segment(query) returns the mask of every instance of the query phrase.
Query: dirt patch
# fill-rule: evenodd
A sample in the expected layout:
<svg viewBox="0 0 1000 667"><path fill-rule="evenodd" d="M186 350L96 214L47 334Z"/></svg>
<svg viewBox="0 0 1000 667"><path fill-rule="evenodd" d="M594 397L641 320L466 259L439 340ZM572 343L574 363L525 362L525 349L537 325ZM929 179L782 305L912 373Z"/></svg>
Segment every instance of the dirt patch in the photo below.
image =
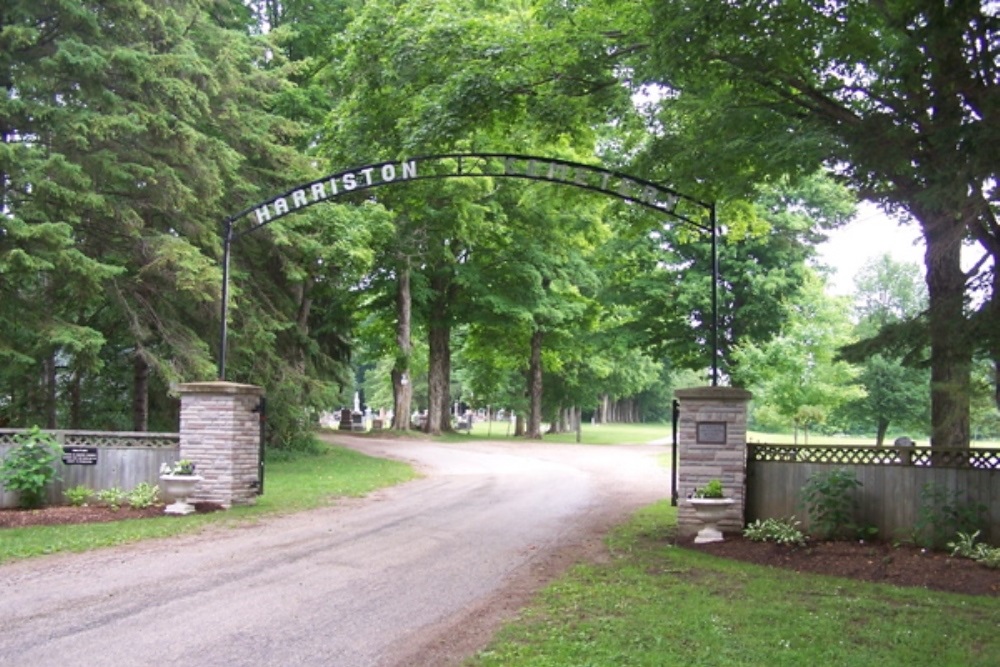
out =
<svg viewBox="0 0 1000 667"><path fill-rule="evenodd" d="M0 528L9 528L42 525L64 525L94 523L104 523L132 519L155 517L164 515L164 505L161 504L142 509L123 507L116 509L105 506L55 506L29 510L23 509L0 509ZM212 503L194 503L197 513L205 513L217 511L222 507Z"/></svg>
<svg viewBox="0 0 1000 667"><path fill-rule="evenodd" d="M946 553L931 551L908 545L862 542L814 542L805 547L794 547L750 541L740 536L727 536L724 542L699 545L690 544L684 546L721 557L773 567L871 582L913 587L973 595L1000 596L1000 570L988 568L970 559L952 557Z"/></svg>

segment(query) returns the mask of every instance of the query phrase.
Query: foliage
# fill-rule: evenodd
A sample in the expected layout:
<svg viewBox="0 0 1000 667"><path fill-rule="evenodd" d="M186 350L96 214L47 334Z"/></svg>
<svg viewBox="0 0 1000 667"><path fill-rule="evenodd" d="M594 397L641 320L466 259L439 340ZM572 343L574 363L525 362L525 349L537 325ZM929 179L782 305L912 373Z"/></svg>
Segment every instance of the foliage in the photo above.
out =
<svg viewBox="0 0 1000 667"><path fill-rule="evenodd" d="M8 491L17 492L20 505L28 508L40 506L44 500L46 488L50 482L59 478L57 464L61 459L61 451L56 441L36 426L24 433L18 434L14 439L15 444L8 452L0 466L0 480Z"/></svg>
<svg viewBox="0 0 1000 667"><path fill-rule="evenodd" d="M801 490L800 504L807 510L811 529L824 539L852 537L860 529L856 522L857 502L855 491L862 486L851 470L841 468L826 472L817 472L810 476Z"/></svg>
<svg viewBox="0 0 1000 667"><path fill-rule="evenodd" d="M787 519L768 518L763 520L759 519L748 525L743 532L744 537L753 541L762 542L770 541L782 545L805 546L807 542L805 536L799 528L801 522L797 521L793 516Z"/></svg>
<svg viewBox="0 0 1000 667"><path fill-rule="evenodd" d="M930 379L927 369L923 367L928 353L926 335L913 323L918 322L927 305L926 287L921 283L919 265L896 262L886 255L873 260L863 267L855 280L855 316L859 319L854 331L860 340L841 349L840 357L861 366L858 382L865 394L846 405L842 412L849 424L847 431L876 430L876 444L882 445L890 425L895 425L897 429L911 429L927 433L930 420L930 404L927 389Z"/></svg>
<svg viewBox="0 0 1000 667"><path fill-rule="evenodd" d="M970 534L959 532L955 541L947 544L953 556L957 556L972 559L988 567L995 569L1000 568L1000 548L992 547L984 543L976 543L980 530Z"/></svg>
<svg viewBox="0 0 1000 667"><path fill-rule="evenodd" d="M691 495L692 498L719 499L724 498L724 490L721 481L717 479L714 479L709 481L703 486L694 490Z"/></svg>
<svg viewBox="0 0 1000 667"><path fill-rule="evenodd" d="M799 299L788 304L790 316L781 334L762 344L747 344L737 349L734 355L741 369L741 377L751 385L755 395L755 409L770 408L798 431L804 429L807 440L809 430L825 421L828 416L844 404L860 395L862 390L854 384L855 370L847 363L836 358L837 347L850 340L851 328L844 299L827 296L823 290L823 284L815 275L806 280Z"/></svg>
<svg viewBox="0 0 1000 667"><path fill-rule="evenodd" d="M53 427L146 429L151 424L176 426L176 401L168 395L172 383L212 378L220 279L218 222L231 210L310 172L310 164L292 148L302 127L273 113L275 96L285 85L281 60L265 39L248 34L249 13L235 2L115 2L98 5L78 0L49 4L12 0L0 17L0 81L6 93L0 100L0 275L0 420L16 423L36 419ZM249 296L235 284L232 297L278 309L287 303L273 297L278 288L288 286L273 270L254 274L271 288ZM239 277L243 256L236 252L232 268ZM285 258L271 245L266 262ZM270 348L258 348L254 353L271 358ZM134 396L132 415L121 409ZM285 308L283 320L293 319L294 308Z"/></svg>
<svg viewBox="0 0 1000 667"><path fill-rule="evenodd" d="M166 463L161 464L159 472L160 475L196 475L196 464L192 461L188 459L181 459L172 464Z"/></svg>
<svg viewBox="0 0 1000 667"><path fill-rule="evenodd" d="M741 178L753 182L786 173L809 173L819 164L835 165L839 177L862 195L896 211L904 211L919 223L927 244L926 263L930 301L926 325L931 349L933 442L940 446L968 446L968 372L974 346L997 340L982 326L981 342L968 337L967 280L961 261L961 238L973 237L995 261L1000 251L995 194L996 164L985 148L995 140L996 87L997 25L993 3L931 3L910 1L887 3L785 1L781 2L710 3L674 0L639 3L641 10L614 3L636 25L607 33L617 46L646 42L650 48L629 50L637 87L662 87L663 91L650 113L650 123L660 130L649 140L648 161L702 176L705 183ZM995 319L996 288L980 307ZM998 275L985 268L986 278Z"/></svg>
<svg viewBox="0 0 1000 667"><path fill-rule="evenodd" d="M159 499L159 487L144 481L127 493L127 502L130 507L134 509L144 509L155 505Z"/></svg>
<svg viewBox="0 0 1000 667"><path fill-rule="evenodd" d="M93 494L93 491L89 488L83 485L77 485L64 491L64 495L71 506L84 506Z"/></svg>
<svg viewBox="0 0 1000 667"><path fill-rule="evenodd" d="M982 525L983 516L987 509L985 505L969 502L964 499L959 491L950 492L947 488L935 483L927 483L921 488L917 520L914 526L914 541L923 546L931 548L942 548L947 540L962 532L970 533Z"/></svg>
<svg viewBox="0 0 1000 667"><path fill-rule="evenodd" d="M112 488L98 490L94 495L95 499L100 503L105 505L115 511L119 510L122 506L128 503L129 499L129 493L118 487L110 487Z"/></svg>

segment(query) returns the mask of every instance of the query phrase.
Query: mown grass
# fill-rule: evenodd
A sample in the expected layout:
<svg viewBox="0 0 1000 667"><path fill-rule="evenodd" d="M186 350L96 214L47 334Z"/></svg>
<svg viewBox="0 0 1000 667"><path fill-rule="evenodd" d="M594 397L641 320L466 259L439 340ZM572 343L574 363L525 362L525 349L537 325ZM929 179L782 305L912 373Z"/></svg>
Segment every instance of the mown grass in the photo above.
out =
<svg viewBox="0 0 1000 667"><path fill-rule="evenodd" d="M588 423L581 426L581 444L597 445L646 444L653 442L669 443L672 431L670 423L638 424L609 424L593 425ZM512 425L505 421L493 421L491 425L485 422L476 422L471 433L461 432L445 434L440 437L447 442L459 442L473 440L501 440L514 439ZM544 434L543 442L572 444L576 442L576 432L555 434Z"/></svg>
<svg viewBox="0 0 1000 667"><path fill-rule="evenodd" d="M573 666L745 666L780 665L897 666L932 665L991 666L1000 664L1000 605L997 600L863 583L829 577L796 574L716 558L671 546L669 538L677 513L664 502L645 510L608 538L614 558L608 564L580 566L544 590L518 621L504 628L493 644L467 663L470 667Z"/></svg>
<svg viewBox="0 0 1000 667"><path fill-rule="evenodd" d="M400 483L416 477L415 470L403 463L369 457L349 449L330 445L320 455L270 463L266 467L265 492L254 506L237 507L224 512L127 520L109 523L0 529L0 562L59 552L76 552L148 539L165 537L196 531L207 525L236 524L252 521L267 515L305 510L328 504L336 498L361 496L375 489Z"/></svg>

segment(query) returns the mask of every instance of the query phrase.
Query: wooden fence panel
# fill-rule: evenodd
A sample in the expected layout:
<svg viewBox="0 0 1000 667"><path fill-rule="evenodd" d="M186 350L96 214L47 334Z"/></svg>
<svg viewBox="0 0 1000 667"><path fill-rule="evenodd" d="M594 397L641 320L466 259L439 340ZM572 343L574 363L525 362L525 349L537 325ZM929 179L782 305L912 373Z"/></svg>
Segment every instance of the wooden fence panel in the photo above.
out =
<svg viewBox="0 0 1000 667"><path fill-rule="evenodd" d="M48 431L64 447L92 447L97 449L97 461L95 465L69 465L61 462L56 465L61 479L49 485L46 496L48 504L66 504L64 490L81 485L96 491L116 487L129 491L141 483L157 484L161 464L175 462L179 455L179 435L168 433L120 433L81 431ZM0 461L14 445L14 436L23 431L0 430ZM0 483L0 508L16 507L18 502L16 494L6 491Z"/></svg>
<svg viewBox="0 0 1000 667"><path fill-rule="evenodd" d="M757 519L796 517L808 529L808 517L801 503L801 490L811 475L841 468L851 470L862 484L856 495L859 502L859 523L876 527L881 539L910 539L920 515L922 491L926 485L933 485L944 492L949 499L957 497L960 503L986 506L981 527L981 540L1000 545L1000 467L956 467L921 464L909 465L898 459L891 463L883 458L877 463L840 462L832 447L822 447L828 451L821 455L810 452L790 455L787 447L780 450L780 456L756 456L752 449L769 446L752 445L748 462L746 519L749 523ZM972 465L984 466L984 458L978 455Z"/></svg>

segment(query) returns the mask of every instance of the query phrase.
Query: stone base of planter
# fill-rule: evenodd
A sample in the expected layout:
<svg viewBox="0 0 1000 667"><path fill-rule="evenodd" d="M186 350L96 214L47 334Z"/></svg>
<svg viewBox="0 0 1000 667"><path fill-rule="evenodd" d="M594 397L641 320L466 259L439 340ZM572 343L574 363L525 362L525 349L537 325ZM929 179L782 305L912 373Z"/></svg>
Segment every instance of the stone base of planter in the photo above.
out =
<svg viewBox="0 0 1000 667"><path fill-rule="evenodd" d="M177 501L165 507L164 511L166 514L177 515L187 515L195 512L196 508L192 505L186 502L181 501Z"/></svg>

